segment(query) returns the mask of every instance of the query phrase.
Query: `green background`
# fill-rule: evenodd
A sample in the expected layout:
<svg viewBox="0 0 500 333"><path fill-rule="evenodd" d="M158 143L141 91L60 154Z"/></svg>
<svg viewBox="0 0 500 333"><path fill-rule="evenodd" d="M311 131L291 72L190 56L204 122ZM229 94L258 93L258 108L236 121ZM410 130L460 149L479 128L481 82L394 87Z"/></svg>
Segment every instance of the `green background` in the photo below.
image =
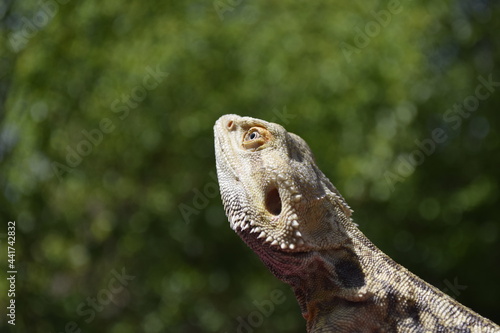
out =
<svg viewBox="0 0 500 333"><path fill-rule="evenodd" d="M496 1L332 1L323 3L299 1L96 1L49 0L40 2L4 1L1 6L0 87L1 122L0 133L0 277L0 329L21 332L305 332L305 324L290 288L275 279L229 227L216 189L212 125L219 116L230 112L277 122L308 141L320 167L348 200L360 229L388 255L459 301L497 322L500 273L499 233L500 85L483 100L474 99L479 76L499 83L500 9ZM6 324L7 221L16 220L16 327ZM452 107L465 101L473 111L459 115ZM422 163L411 170L401 161L413 158ZM442 131L439 143L429 143L436 127ZM115 275L123 272L130 277L118 284ZM94 311L88 303L94 297L98 303ZM420 149L416 141L428 144Z"/></svg>

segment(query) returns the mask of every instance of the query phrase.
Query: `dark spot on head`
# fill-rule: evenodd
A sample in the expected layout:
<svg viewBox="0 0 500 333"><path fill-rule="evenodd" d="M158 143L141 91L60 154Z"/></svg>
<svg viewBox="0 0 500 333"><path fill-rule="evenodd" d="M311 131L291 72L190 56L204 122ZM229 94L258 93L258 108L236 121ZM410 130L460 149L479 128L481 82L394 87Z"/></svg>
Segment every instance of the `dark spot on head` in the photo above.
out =
<svg viewBox="0 0 500 333"><path fill-rule="evenodd" d="M303 156L301 152L297 149L295 149L293 150L292 159L293 159L299 162L302 162L303 160Z"/></svg>
<svg viewBox="0 0 500 333"><path fill-rule="evenodd" d="M291 148L288 149L288 154L290 158L300 163L302 162L304 158L303 153L300 148L302 148L301 147L293 136L289 135L287 135L287 139L288 143L287 146Z"/></svg>

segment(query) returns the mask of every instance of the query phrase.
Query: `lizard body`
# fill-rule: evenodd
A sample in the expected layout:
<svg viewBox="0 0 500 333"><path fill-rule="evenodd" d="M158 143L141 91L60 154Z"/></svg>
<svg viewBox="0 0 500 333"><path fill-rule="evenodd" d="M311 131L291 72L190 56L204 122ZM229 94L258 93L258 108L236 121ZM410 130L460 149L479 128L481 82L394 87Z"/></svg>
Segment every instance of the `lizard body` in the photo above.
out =
<svg viewBox="0 0 500 333"><path fill-rule="evenodd" d="M500 327L466 307L416 276L395 262L370 242L351 220L352 211L342 196L316 165L311 150L303 139L287 131L280 125L253 118L234 115L224 115L214 125L217 172L222 199L231 227L260 258L274 275L292 287L307 324L307 331L316 333L325 332L500 332Z"/></svg>

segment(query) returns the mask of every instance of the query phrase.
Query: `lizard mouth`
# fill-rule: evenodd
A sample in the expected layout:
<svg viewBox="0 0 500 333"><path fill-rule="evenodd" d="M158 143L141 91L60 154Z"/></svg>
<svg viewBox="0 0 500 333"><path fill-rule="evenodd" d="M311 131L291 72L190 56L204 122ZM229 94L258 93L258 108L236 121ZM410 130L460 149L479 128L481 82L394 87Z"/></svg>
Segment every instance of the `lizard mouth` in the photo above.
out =
<svg viewBox="0 0 500 333"><path fill-rule="evenodd" d="M227 153L224 148L227 143L228 145L228 140L224 140L223 136L217 134L220 129L217 129L217 123L214 129L215 133L216 133L215 137L215 141L216 167L218 174L222 169L229 171L230 175L237 181L239 181L239 178L235 169L229 158Z"/></svg>

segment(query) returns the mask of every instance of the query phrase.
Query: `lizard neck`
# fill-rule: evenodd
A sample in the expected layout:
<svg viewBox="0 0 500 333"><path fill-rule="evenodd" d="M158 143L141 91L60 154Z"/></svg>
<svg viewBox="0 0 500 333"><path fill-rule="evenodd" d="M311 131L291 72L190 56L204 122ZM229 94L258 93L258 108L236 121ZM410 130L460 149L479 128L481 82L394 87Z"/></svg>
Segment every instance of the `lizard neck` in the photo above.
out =
<svg viewBox="0 0 500 333"><path fill-rule="evenodd" d="M284 253L268 245L263 248L261 242L256 241L252 234L246 233L240 235L257 254L275 276L292 287L301 309L302 315L307 320L308 332L330 332L338 329L343 330L347 326L331 326L332 318L338 318L344 315L350 317L344 324L355 328L356 322L362 322L365 317L363 313L369 316L371 297L372 293L367 290L368 283L365 269L351 241L332 249L307 252Z"/></svg>
<svg viewBox="0 0 500 333"><path fill-rule="evenodd" d="M322 222L322 226L328 226L321 232L335 242L320 242L329 246L323 249L315 243L316 249L302 252L285 252L258 239L256 234L249 233L248 229L238 234L256 253L264 263L275 276L292 287L301 309L303 317L307 320L308 332L318 331L313 328L318 327L331 329L331 327L322 323L330 322L333 317L337 318L336 312L343 313L350 313L353 317L364 319L362 313L368 308L365 303L370 301L367 272L359 255L360 251L357 244L371 244L351 221L344 208L337 202L338 198L325 197L321 200L308 202L323 219L329 219L328 223ZM378 251L374 248L367 247L368 251ZM359 237L364 238L363 242L359 242ZM357 322L351 318L350 323Z"/></svg>
<svg viewBox="0 0 500 333"><path fill-rule="evenodd" d="M346 324L355 328L356 321L364 319L363 314L370 306L372 293L367 290L367 277L357 254L348 247L337 249L310 253L305 266L295 275L289 276L284 280L291 285L301 308L302 314L307 322L308 332L321 332L321 329L328 331L347 328L344 326L334 327L330 325L332 317L339 317L346 316Z"/></svg>
<svg viewBox="0 0 500 333"><path fill-rule="evenodd" d="M493 323L477 315L437 289L429 285L396 263L370 242L343 211L336 204L319 214L325 224L328 222L332 242L317 242L316 245L326 244L326 247L318 247L304 251L284 251L257 238L256 233L250 233L248 229L238 232L240 236L253 250L275 276L292 287L307 323L307 331L311 333L344 332L392 332L413 330L418 331L439 331L439 327L449 327L460 328L466 326L477 328L495 328ZM440 316L442 312L456 315ZM483 330L488 333L496 330ZM427 300L437 300L432 303Z"/></svg>

